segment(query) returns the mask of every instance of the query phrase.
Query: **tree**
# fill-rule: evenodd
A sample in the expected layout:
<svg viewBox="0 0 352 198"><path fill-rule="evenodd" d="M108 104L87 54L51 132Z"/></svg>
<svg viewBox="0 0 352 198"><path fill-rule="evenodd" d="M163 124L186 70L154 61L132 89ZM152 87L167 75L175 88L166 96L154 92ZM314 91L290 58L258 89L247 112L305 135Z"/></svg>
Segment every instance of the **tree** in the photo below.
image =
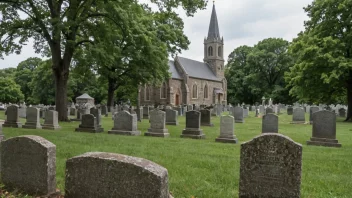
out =
<svg viewBox="0 0 352 198"><path fill-rule="evenodd" d="M290 49L290 53L294 56L295 64L286 75L286 80L291 87L290 94L305 102L330 104L333 103L343 103L347 98L348 108L347 118L346 121L351 119L352 113L352 33L351 29L352 25L351 16L352 2L345 0L316 0L305 8L310 20L305 22L305 31L300 33L294 40Z"/></svg>
<svg viewBox="0 0 352 198"><path fill-rule="evenodd" d="M0 77L7 78L5 77L14 78L14 76L16 72L16 68L3 68L5 69L0 69Z"/></svg>
<svg viewBox="0 0 352 198"><path fill-rule="evenodd" d="M32 80L34 72L37 67L42 61L40 58L32 57L26 60L21 62L17 67L15 74L15 82L19 85L20 85L22 93L24 94L24 101L27 103L34 102L29 100L29 99L32 93L32 91L30 87L30 83Z"/></svg>
<svg viewBox="0 0 352 198"><path fill-rule="evenodd" d="M0 77L0 101L4 103L18 103L22 101L24 97L22 93L21 94L20 86L17 84L16 84L14 80L8 77L4 78L5 77Z"/></svg>
<svg viewBox="0 0 352 198"><path fill-rule="evenodd" d="M249 104L253 104L256 102L260 102L262 97L271 98L278 103L288 103L292 102L292 98L289 95L284 79L284 74L292 64L292 57L287 53L289 42L279 38L268 38L261 41L253 47L243 46L237 48L229 55L229 59L225 75L228 82L228 100L233 103L239 103L244 102Z"/></svg>
<svg viewBox="0 0 352 198"><path fill-rule="evenodd" d="M111 0L100 1L92 0L72 0L68 1L62 0L48 0L44 1L24 0L0 0L0 11L2 14L2 21L0 24L0 41L2 44L0 47L0 55L12 53L20 53L22 45L32 37L35 41L35 48L36 52L45 52L50 55L52 62L52 70L55 77L55 101L56 109L59 114L59 121L67 121L67 90L69 75L71 61L77 48L86 43L91 43L91 31L96 29L95 22L101 20L113 21L118 28L119 24L118 21L123 19L120 14L120 6L129 3L138 3L134 0L115 1ZM167 12L181 5L187 12L190 15L200 8L204 8L207 1L203 0L190 1L188 0L175 0L171 1L157 0L151 0L152 3L156 3L160 10Z"/></svg>

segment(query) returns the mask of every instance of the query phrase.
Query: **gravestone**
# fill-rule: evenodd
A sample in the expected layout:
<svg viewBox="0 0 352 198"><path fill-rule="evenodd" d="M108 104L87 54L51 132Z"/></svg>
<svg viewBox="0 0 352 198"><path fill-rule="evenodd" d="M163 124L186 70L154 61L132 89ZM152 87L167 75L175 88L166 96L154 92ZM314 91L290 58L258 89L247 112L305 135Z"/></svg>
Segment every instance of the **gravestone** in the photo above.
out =
<svg viewBox="0 0 352 198"><path fill-rule="evenodd" d="M90 114L86 114L82 116L82 120L81 123L78 128L75 129L76 132L83 132L96 133L103 132L97 126L96 117L94 115Z"/></svg>
<svg viewBox="0 0 352 198"><path fill-rule="evenodd" d="M274 113L274 111L271 107L267 107L265 111L265 114L270 114Z"/></svg>
<svg viewBox="0 0 352 198"><path fill-rule="evenodd" d="M234 107L234 112L233 114L235 119L235 123L244 123L243 108L242 108L238 106Z"/></svg>
<svg viewBox="0 0 352 198"><path fill-rule="evenodd" d="M139 198L169 198L168 181L168 171L163 167L151 161L145 159L113 153L91 152L68 159L66 163L65 196L65 198L107 198L111 197L122 198L128 197Z"/></svg>
<svg viewBox="0 0 352 198"><path fill-rule="evenodd" d="M27 111L26 113L27 109L26 105L21 105L18 109L20 119L21 118L26 118L26 117Z"/></svg>
<svg viewBox="0 0 352 198"><path fill-rule="evenodd" d="M259 113L263 115L264 113L265 115L265 107L262 105L260 105L259 108Z"/></svg>
<svg viewBox="0 0 352 198"><path fill-rule="evenodd" d="M28 114L26 115L27 119L25 125L23 125L23 128L32 129L41 129L42 127L40 123L40 119L39 114L40 116L40 110L37 108L32 107L28 107L26 113Z"/></svg>
<svg viewBox="0 0 352 198"><path fill-rule="evenodd" d="M262 133L278 133L278 116L274 114L269 113L269 114L264 115L262 119Z"/></svg>
<svg viewBox="0 0 352 198"><path fill-rule="evenodd" d="M72 108L71 106L70 111L70 116L76 116L77 109L76 108Z"/></svg>
<svg viewBox="0 0 352 198"><path fill-rule="evenodd" d="M290 106L288 107L287 108L287 114L289 115L293 115L293 108L294 107Z"/></svg>
<svg viewBox="0 0 352 198"><path fill-rule="evenodd" d="M315 112L319 111L319 107L310 107L309 110L309 114L310 124L314 123L313 122L313 116L312 116Z"/></svg>
<svg viewBox="0 0 352 198"><path fill-rule="evenodd" d="M5 135L3 133L2 128L2 124L0 121L0 142L4 140L5 140ZM0 162L1 164L1 159ZM0 172L1 174L1 170ZM1 154L0 153L0 155L1 155Z"/></svg>
<svg viewBox="0 0 352 198"><path fill-rule="evenodd" d="M3 127L22 128L21 127L22 125L19 120L18 110L18 106L14 105L10 105L12 106L7 107L6 114L6 119L3 125Z"/></svg>
<svg viewBox="0 0 352 198"><path fill-rule="evenodd" d="M101 114L105 116L106 117L108 117L108 109L106 105L102 105L101 108Z"/></svg>
<svg viewBox="0 0 352 198"><path fill-rule="evenodd" d="M293 115L291 124L304 124L305 122L305 112L303 108L295 108L293 111Z"/></svg>
<svg viewBox="0 0 352 198"><path fill-rule="evenodd" d="M179 116L182 116L183 114L183 108L181 107L176 107L173 109L177 111Z"/></svg>
<svg viewBox="0 0 352 198"><path fill-rule="evenodd" d="M204 135L202 129L200 129L201 122L201 113L197 111L189 111L187 112L186 113L186 127L182 132L181 138L185 138L200 139L205 139L205 133Z"/></svg>
<svg viewBox="0 0 352 198"><path fill-rule="evenodd" d="M165 111L166 115L166 125L178 125L178 111L170 109L166 109Z"/></svg>
<svg viewBox="0 0 352 198"><path fill-rule="evenodd" d="M97 132L103 132L104 130L101 125L101 113L100 109L94 107L90 109L90 114L94 115L96 124Z"/></svg>
<svg viewBox="0 0 352 198"><path fill-rule="evenodd" d="M260 111L259 109L256 109L255 114L256 112L255 117L259 117Z"/></svg>
<svg viewBox="0 0 352 198"><path fill-rule="evenodd" d="M143 119L149 119L149 110L150 110L148 106L144 106L143 109Z"/></svg>
<svg viewBox="0 0 352 198"><path fill-rule="evenodd" d="M44 123L42 126L43 129L57 130L61 128L58 123L58 112L56 111L51 110L47 111L45 115L46 115Z"/></svg>
<svg viewBox="0 0 352 198"><path fill-rule="evenodd" d="M211 114L210 110L204 109L202 110L200 110L201 116L201 126L208 126L212 127L214 126L212 122L211 124Z"/></svg>
<svg viewBox="0 0 352 198"><path fill-rule="evenodd" d="M218 104L216 106L216 116L221 116L222 112L223 112L223 108L222 110L223 106L224 105Z"/></svg>
<svg viewBox="0 0 352 198"><path fill-rule="evenodd" d="M12 190L17 189L26 194L43 196L55 193L56 189L56 146L42 137L29 135L27 136L22 136L11 138L2 142L1 143L1 180L2 182L8 190Z"/></svg>
<svg viewBox="0 0 352 198"><path fill-rule="evenodd" d="M166 113L158 109L154 109L154 110L150 112L150 127L146 133L144 134L145 136L164 137L169 137L168 129L165 128L166 117ZM175 112L177 113L176 110ZM173 111L172 109L171 111Z"/></svg>
<svg viewBox="0 0 352 198"><path fill-rule="evenodd" d="M193 105L188 105L187 107L187 111L193 111Z"/></svg>
<svg viewBox="0 0 352 198"><path fill-rule="evenodd" d="M243 109L243 117L246 118L249 116L249 109L247 107Z"/></svg>
<svg viewBox="0 0 352 198"><path fill-rule="evenodd" d="M336 138L336 114L330 111L324 110L323 111L319 111L314 113L313 116L313 127L312 136L310 140L311 141L307 141L307 145L323 146L332 147L341 147L341 145Z"/></svg>
<svg viewBox="0 0 352 198"><path fill-rule="evenodd" d="M232 116L221 116L220 121L220 136L214 141L218 142L229 143L235 143L235 145L238 141L235 135L234 134L234 117Z"/></svg>
<svg viewBox="0 0 352 198"><path fill-rule="evenodd" d="M143 108L138 108L140 109L136 108L134 110L136 113L137 117L137 121L141 121L141 117L143 114Z"/></svg>
<svg viewBox="0 0 352 198"><path fill-rule="evenodd" d="M114 114L114 128L113 126L112 130L108 131L109 134L124 135L136 136L141 134L141 132L137 130L137 115L135 114L130 114L129 112L125 111L121 111L119 112Z"/></svg>
<svg viewBox="0 0 352 198"><path fill-rule="evenodd" d="M300 198L300 190L302 166L302 146L289 138L280 134L272 133L266 133L251 140L251 141L241 144L240 167L239 198L255 198L259 197L266 198Z"/></svg>
<svg viewBox="0 0 352 198"><path fill-rule="evenodd" d="M346 117L346 109L342 108L341 107L338 111L339 115L339 117L347 118Z"/></svg>

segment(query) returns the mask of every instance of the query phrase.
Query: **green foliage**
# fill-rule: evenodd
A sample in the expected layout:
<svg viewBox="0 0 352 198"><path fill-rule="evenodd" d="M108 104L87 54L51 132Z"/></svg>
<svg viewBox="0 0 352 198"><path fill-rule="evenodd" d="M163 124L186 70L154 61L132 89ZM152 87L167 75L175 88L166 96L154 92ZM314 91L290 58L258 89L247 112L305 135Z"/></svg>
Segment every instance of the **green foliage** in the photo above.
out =
<svg viewBox="0 0 352 198"><path fill-rule="evenodd" d="M260 102L262 97L271 98L277 103L291 103L292 99L289 95L284 80L284 74L292 64L292 58L287 52L289 42L279 38L268 38L261 41L253 47L241 46L235 49L229 56L228 62L225 73L228 84L228 101L233 104L240 103L255 104L256 102Z"/></svg>
<svg viewBox="0 0 352 198"><path fill-rule="evenodd" d="M0 77L7 78L7 77L9 78L13 78L15 74L16 70L16 68L3 68L5 69L0 69Z"/></svg>
<svg viewBox="0 0 352 198"><path fill-rule="evenodd" d="M295 64L285 76L286 80L291 87L290 94L297 97L303 102L332 104L330 103L345 103L347 96L346 87L352 84L352 61L351 57L352 49L351 12L352 2L345 0L315 0L312 4L305 8L305 10L310 18L305 24L306 30L298 35L294 40L290 48L290 52L295 59Z"/></svg>
<svg viewBox="0 0 352 198"><path fill-rule="evenodd" d="M20 89L20 85L16 84L14 80L8 77L7 78L1 77L0 78L0 101L4 103L18 103L22 101L23 101L24 97Z"/></svg>

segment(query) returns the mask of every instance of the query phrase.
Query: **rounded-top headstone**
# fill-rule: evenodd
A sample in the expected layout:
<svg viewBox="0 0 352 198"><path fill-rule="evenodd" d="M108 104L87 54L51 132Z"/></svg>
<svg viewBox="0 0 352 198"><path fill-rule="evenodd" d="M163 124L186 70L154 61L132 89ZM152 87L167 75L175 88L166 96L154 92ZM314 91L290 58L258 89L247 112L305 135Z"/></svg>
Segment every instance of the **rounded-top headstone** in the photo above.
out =
<svg viewBox="0 0 352 198"><path fill-rule="evenodd" d="M168 174L167 169L155 163L148 160L114 153L90 152L67 160L66 165L65 198L85 198L89 197L100 198L114 197L119 198L129 197L140 198L169 198L168 183Z"/></svg>

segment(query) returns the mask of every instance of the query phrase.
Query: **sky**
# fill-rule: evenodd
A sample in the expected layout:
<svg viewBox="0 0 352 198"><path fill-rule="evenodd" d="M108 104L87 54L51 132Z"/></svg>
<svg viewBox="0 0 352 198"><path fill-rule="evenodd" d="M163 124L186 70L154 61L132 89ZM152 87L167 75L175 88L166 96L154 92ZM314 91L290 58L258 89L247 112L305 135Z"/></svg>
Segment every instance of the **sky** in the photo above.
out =
<svg viewBox="0 0 352 198"><path fill-rule="evenodd" d="M220 32L224 39L224 54L226 59L231 52L236 48L243 45L253 46L260 41L266 38L282 38L290 41L297 36L299 32L304 30L304 21L309 19L303 9L314 0L216 0L215 3L217 14ZM187 17L182 9L178 9L177 12L183 20L185 26L184 31L191 43L188 50L182 52L179 56L201 61L203 60L203 43L205 36L207 36L213 3L209 1L207 8L199 11L192 17ZM33 46L33 42L29 42L26 46L23 47L21 55L14 55L5 56L3 61L0 58L0 68L15 67L22 61L30 57L40 57L40 55L34 53ZM148 2L148 0L140 0L140 2Z"/></svg>

